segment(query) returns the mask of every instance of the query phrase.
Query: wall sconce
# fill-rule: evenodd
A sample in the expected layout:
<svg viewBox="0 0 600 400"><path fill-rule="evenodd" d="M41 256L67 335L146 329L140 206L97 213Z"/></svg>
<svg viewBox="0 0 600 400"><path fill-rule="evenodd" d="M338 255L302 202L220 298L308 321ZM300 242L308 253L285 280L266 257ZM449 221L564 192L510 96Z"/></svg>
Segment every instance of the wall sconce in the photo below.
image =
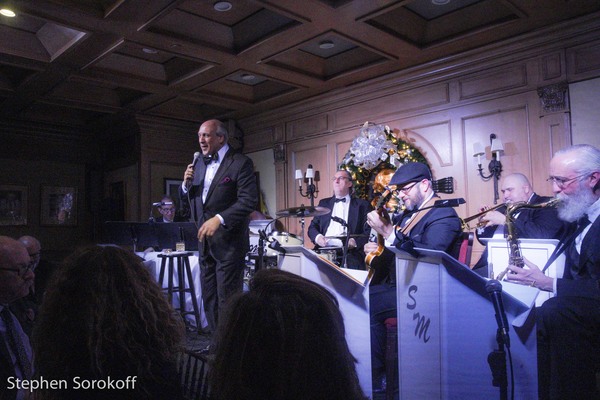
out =
<svg viewBox="0 0 600 400"><path fill-rule="evenodd" d="M318 188L318 181L320 180L319 171L314 171L312 164L309 164L303 180L303 176L301 169L297 169L295 172L295 178L298 182L300 196L310 199L311 203L311 207L314 207L314 199L318 197L317 195L319 191ZM306 183L306 189L303 194L302 180Z"/></svg>
<svg viewBox="0 0 600 400"><path fill-rule="evenodd" d="M490 136L490 140L492 157L488 167L490 174L489 176L484 175L482 165L482 157L485 153L485 147L479 142L473 143L474 152L473 156L477 157L479 174L484 181L486 181L493 178L494 184L494 204L497 204L499 198L498 187L498 183L502 170L502 165L500 161L501 152L504 151L502 142L493 132Z"/></svg>

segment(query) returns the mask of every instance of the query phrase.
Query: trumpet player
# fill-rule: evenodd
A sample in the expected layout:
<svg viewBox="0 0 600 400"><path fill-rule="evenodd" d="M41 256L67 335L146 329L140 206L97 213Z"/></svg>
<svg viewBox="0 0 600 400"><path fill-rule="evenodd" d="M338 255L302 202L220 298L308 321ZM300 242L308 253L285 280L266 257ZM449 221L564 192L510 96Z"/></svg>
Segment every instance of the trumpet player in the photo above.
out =
<svg viewBox="0 0 600 400"><path fill-rule="evenodd" d="M518 238L550 239L559 239L565 227L564 222L559 219L555 208L550 207L546 208L524 209L515 216L515 227ZM523 202L530 204L539 204L549 201L551 197L540 196L534 192L531 183L523 173L514 173L503 177L501 184L501 190L504 204ZM486 244L484 240L493 237L505 237L505 215L506 207L500 207L486 213L479 218L477 233L478 240L484 245ZM489 276L487 259L488 255L486 247L481 257L472 269L483 276ZM481 212L485 211L489 207L482 207Z"/></svg>
<svg viewBox="0 0 600 400"><path fill-rule="evenodd" d="M526 261L527 267L519 268L509 264L508 280L537 287L542 290L554 292L555 296L547 300L536 312L539 399L600 399L600 217L600 150L590 145L576 145L557 152L550 163L550 177L555 195L559 199L558 212L560 219L570 223L569 230L557 248L559 254L562 250L566 257L564 274L562 278L552 278L544 275L540 267Z"/></svg>

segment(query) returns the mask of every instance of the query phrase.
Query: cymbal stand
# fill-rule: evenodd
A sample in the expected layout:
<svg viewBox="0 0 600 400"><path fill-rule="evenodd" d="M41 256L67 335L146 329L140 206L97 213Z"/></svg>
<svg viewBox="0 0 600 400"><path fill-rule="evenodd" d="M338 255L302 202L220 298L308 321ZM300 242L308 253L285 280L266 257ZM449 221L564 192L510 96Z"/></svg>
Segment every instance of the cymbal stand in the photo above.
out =
<svg viewBox="0 0 600 400"><path fill-rule="evenodd" d="M304 246L304 239L305 223L305 219L303 215L300 219L301 229L301 234L300 239L301 237L302 246Z"/></svg>
<svg viewBox="0 0 600 400"><path fill-rule="evenodd" d="M349 249L349 244L350 234L349 230L346 230L346 235L343 247L343 255L341 265L341 267L347 268L347 257Z"/></svg>

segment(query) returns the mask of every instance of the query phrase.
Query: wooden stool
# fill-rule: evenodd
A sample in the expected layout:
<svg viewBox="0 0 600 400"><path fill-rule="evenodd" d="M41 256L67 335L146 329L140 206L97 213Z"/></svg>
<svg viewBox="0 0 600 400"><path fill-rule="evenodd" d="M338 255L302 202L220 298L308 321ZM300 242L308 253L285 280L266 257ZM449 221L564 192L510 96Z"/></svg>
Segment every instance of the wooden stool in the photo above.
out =
<svg viewBox="0 0 600 400"><path fill-rule="evenodd" d="M167 293L169 301L172 305L174 291L178 294L179 300L179 307L174 309L180 312L181 316L185 319L185 315L193 314L195 319L197 328L201 330L201 325L200 314L189 260L189 256L193 254L192 252L175 252L173 253L162 253L157 256L162 259L159 275L159 284L163 290ZM185 293L190 293L193 307L193 311L186 311L185 304ZM174 286L173 280L174 272L174 259L177 259L177 271L178 285ZM165 267L168 267L168 284L165 288L164 283ZM188 287L186 289L186 277Z"/></svg>

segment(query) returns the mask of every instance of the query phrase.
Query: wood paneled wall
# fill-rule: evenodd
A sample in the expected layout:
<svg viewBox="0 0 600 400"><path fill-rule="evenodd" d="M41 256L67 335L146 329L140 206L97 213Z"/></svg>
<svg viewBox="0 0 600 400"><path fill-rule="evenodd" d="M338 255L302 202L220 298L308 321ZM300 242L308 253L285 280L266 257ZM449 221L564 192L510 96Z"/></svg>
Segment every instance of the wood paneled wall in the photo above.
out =
<svg viewBox="0 0 600 400"><path fill-rule="evenodd" d="M277 164L277 209L309 204L308 199L300 197L294 175L296 169L305 170L309 163L320 172L319 199L331 195L331 177L365 121L388 125L396 131L405 130L409 138L430 162L434 178L452 176L455 180L455 193L443 197L464 197L468 202L458 208L459 216L464 217L477 213L480 206L493 203L493 183L478 176L476 160L473 156L473 143L480 142L487 146L483 165L485 174L491 157L489 135L494 132L502 141L505 150L501 158L504 176L515 171L529 176L536 191L544 195L551 195L551 186L546 181L548 163L554 151L571 144L568 92L565 102L558 101L556 107L548 109L542 100L548 101L545 88L600 76L600 23L592 22L577 35L561 32L541 32L522 41L488 48L472 54L385 77L348 89L334 92L281 109L271 111L240 121L246 136L247 152L263 149L276 143L284 145L286 157ZM289 233L300 234L301 221L291 220L286 222ZM478 260L481 248L477 246L473 259Z"/></svg>

